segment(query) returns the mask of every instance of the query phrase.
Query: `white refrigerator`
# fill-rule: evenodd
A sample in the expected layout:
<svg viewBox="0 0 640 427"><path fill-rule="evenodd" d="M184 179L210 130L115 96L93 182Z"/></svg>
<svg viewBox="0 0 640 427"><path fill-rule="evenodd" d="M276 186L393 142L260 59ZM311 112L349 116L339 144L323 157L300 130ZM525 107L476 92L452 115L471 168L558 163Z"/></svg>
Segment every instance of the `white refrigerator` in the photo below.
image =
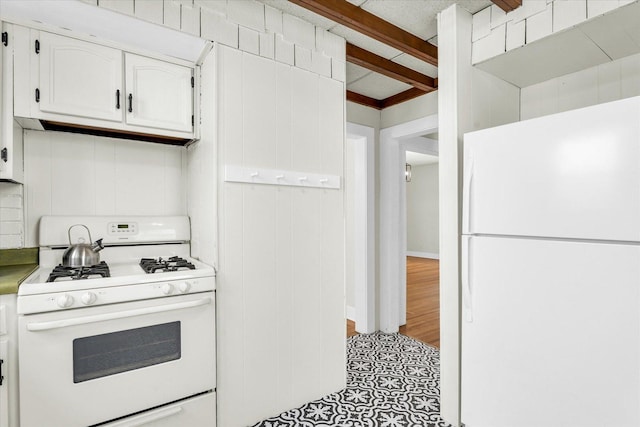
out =
<svg viewBox="0 0 640 427"><path fill-rule="evenodd" d="M468 427L640 427L640 96L466 134L464 144L462 267L462 329L461 420Z"/></svg>

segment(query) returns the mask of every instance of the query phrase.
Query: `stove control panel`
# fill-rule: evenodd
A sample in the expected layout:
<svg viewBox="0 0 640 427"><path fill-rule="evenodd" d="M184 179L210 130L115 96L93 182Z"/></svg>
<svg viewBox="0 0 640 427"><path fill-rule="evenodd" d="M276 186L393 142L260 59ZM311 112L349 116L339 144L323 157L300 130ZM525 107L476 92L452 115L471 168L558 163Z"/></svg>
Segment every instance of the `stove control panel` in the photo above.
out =
<svg viewBox="0 0 640 427"><path fill-rule="evenodd" d="M116 236L119 238L125 238L139 234L138 233L138 224L135 222L109 222L108 225L108 234L112 236Z"/></svg>
<svg viewBox="0 0 640 427"><path fill-rule="evenodd" d="M210 276L185 279L104 287L80 290L67 289L63 291L44 294L18 296L18 314L28 314L85 308L111 304L153 299L175 297L180 295L215 291L215 276ZM70 281L57 283L72 283Z"/></svg>

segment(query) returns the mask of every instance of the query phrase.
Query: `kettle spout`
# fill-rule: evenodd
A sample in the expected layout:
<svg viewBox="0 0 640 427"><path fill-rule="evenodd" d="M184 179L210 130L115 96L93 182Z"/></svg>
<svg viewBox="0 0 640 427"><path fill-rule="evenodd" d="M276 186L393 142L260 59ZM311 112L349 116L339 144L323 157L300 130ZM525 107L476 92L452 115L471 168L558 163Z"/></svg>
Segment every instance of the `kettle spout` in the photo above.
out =
<svg viewBox="0 0 640 427"><path fill-rule="evenodd" d="M99 239L93 243L91 247L91 248L94 252L98 252L104 249L104 245L102 243L103 239Z"/></svg>

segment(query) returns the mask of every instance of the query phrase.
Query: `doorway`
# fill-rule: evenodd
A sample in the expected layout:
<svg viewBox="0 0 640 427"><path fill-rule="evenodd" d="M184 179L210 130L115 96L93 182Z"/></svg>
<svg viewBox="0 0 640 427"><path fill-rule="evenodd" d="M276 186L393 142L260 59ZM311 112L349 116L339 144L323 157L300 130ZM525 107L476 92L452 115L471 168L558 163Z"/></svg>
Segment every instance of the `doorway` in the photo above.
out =
<svg viewBox="0 0 640 427"><path fill-rule="evenodd" d="M406 184L405 180L406 152L411 151L438 156L438 141L428 136L438 131L438 115L432 115L420 119L383 129L380 133L380 258L379 266L380 270L380 328L384 333L398 333L400 325L406 324L406 250L407 246L406 199Z"/></svg>
<svg viewBox="0 0 640 427"><path fill-rule="evenodd" d="M406 323L400 326L400 333L437 347L440 345L439 303L439 171L438 156L412 151L406 151L405 181L406 197ZM437 135L426 135L431 139L437 139Z"/></svg>
<svg viewBox="0 0 640 427"><path fill-rule="evenodd" d="M355 333L370 333L376 331L375 294L375 165L375 132L374 128L351 123L347 123L347 136L345 154L345 195L346 239L345 243L346 269L346 308L348 323L348 335Z"/></svg>

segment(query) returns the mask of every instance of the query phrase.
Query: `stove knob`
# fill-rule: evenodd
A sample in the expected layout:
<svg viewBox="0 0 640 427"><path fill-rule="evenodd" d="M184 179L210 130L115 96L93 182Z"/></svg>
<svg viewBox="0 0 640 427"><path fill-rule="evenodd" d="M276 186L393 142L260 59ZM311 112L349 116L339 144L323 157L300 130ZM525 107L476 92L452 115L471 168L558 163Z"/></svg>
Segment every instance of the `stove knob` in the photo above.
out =
<svg viewBox="0 0 640 427"><path fill-rule="evenodd" d="M73 297L67 294L62 294L64 295L59 296L56 300L57 305L61 308L65 308L70 307L73 303Z"/></svg>
<svg viewBox="0 0 640 427"><path fill-rule="evenodd" d="M162 291L165 295L169 295L173 293L174 288L172 284L164 284L161 288Z"/></svg>
<svg viewBox="0 0 640 427"><path fill-rule="evenodd" d="M81 296L81 300L83 304L88 305L95 303L97 296L92 292L87 292Z"/></svg>
<svg viewBox="0 0 640 427"><path fill-rule="evenodd" d="M178 287L180 292L184 294L185 293L186 293L190 290L191 286L192 285L188 282L182 282L184 283L180 283Z"/></svg>

